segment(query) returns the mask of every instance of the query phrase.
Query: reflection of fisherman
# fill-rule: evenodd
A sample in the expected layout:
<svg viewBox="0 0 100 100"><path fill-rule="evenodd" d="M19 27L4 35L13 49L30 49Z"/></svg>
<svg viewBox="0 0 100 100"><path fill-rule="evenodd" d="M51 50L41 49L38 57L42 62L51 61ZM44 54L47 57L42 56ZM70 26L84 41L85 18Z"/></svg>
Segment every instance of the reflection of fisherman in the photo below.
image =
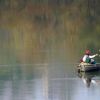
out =
<svg viewBox="0 0 100 100"><path fill-rule="evenodd" d="M89 88L91 84L91 83L96 84L97 84L95 80L92 79L93 76L86 76L86 74L84 73L79 73L79 75L78 75L83 81L85 85Z"/></svg>
<svg viewBox="0 0 100 100"><path fill-rule="evenodd" d="M87 87L90 87L91 82L91 78L82 78L82 79L84 83L84 85L85 83Z"/></svg>
<svg viewBox="0 0 100 100"><path fill-rule="evenodd" d="M91 83L96 84L97 84L96 81L91 78L85 77L87 78L82 78L82 79L84 83L84 85L85 83L88 88L89 88Z"/></svg>

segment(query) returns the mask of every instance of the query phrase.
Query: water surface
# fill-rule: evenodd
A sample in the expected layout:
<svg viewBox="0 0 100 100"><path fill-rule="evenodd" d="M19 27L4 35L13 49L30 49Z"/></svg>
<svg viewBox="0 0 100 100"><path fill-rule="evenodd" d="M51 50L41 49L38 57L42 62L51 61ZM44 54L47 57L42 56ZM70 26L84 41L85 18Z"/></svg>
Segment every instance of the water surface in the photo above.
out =
<svg viewBox="0 0 100 100"><path fill-rule="evenodd" d="M44 64L36 64L10 65L1 65L0 68L0 98L3 100L81 100L98 100L98 99L100 95L100 76L99 72L97 73L90 73L89 75L82 73L84 74L78 74L75 68L76 66L72 64L60 63L46 63ZM92 83L92 81L89 87L87 87L87 86L82 79L87 78L85 77L90 77L96 81L96 83Z"/></svg>

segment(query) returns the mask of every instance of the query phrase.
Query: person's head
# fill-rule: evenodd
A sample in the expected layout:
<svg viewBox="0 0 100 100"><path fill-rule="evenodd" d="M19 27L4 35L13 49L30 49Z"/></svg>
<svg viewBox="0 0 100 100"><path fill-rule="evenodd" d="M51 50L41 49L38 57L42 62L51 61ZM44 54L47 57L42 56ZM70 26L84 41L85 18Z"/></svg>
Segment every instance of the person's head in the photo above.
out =
<svg viewBox="0 0 100 100"><path fill-rule="evenodd" d="M90 55L91 53L91 51L87 49L85 52L86 55Z"/></svg>

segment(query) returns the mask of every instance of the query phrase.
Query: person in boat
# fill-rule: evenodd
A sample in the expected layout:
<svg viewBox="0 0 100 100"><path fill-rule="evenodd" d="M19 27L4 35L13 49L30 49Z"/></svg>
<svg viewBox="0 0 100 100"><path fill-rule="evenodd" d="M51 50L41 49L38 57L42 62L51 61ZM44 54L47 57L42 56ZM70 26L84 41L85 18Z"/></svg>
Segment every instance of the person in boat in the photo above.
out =
<svg viewBox="0 0 100 100"><path fill-rule="evenodd" d="M98 56L98 54L92 55L91 56L91 51L90 50L86 50L85 53L85 54L82 59L82 62L86 63L95 64L96 64L95 60L92 58L96 58L94 57Z"/></svg>

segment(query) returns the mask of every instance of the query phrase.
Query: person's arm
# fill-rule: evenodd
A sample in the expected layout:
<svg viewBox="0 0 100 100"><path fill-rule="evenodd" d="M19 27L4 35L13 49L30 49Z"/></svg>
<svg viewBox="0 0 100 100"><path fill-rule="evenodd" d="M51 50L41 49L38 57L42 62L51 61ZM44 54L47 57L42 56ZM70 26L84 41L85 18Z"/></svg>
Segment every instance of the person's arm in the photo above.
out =
<svg viewBox="0 0 100 100"><path fill-rule="evenodd" d="M99 55L97 54L89 56L89 58L93 58Z"/></svg>

